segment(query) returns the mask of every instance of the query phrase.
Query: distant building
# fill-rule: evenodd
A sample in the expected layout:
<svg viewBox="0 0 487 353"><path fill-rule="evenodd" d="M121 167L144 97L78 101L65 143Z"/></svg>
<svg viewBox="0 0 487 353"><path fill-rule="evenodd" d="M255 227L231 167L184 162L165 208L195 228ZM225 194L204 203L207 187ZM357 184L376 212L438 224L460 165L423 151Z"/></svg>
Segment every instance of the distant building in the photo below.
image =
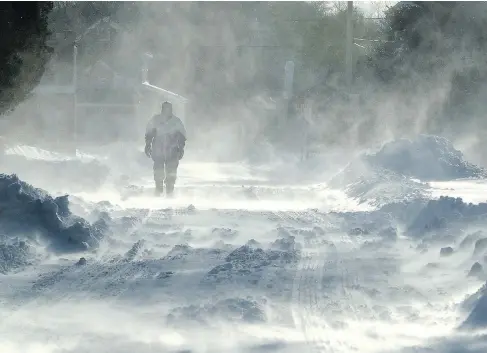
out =
<svg viewBox="0 0 487 353"><path fill-rule="evenodd" d="M31 98L21 104L8 116L11 122L10 137L25 143L46 143L55 148L72 147L88 143L104 144L120 140L126 141L140 138L139 134L150 115L159 111L161 100L174 98L169 92L152 85L142 83L147 80L147 70L144 64L148 57L142 53L133 53L131 57L117 57L113 49L114 37L125 30L107 17L96 22L80 34L69 31L61 31L54 34L48 43L53 49L54 53L39 84L34 91Z"/></svg>

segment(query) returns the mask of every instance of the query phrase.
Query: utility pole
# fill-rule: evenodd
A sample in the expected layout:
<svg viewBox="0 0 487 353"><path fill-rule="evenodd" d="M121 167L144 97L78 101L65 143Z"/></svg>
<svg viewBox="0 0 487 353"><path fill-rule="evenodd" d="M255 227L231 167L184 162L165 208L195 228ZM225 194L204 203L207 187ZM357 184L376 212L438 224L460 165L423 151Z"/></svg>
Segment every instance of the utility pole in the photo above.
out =
<svg viewBox="0 0 487 353"><path fill-rule="evenodd" d="M353 56L352 52L353 48L353 1L347 1L347 7L346 30L346 55L345 59L346 71L346 84L350 90L353 82Z"/></svg>
<svg viewBox="0 0 487 353"><path fill-rule="evenodd" d="M287 122L289 111L290 106L290 102L293 96L294 73L294 68L295 66L294 61L291 60L286 62L285 66L284 89L284 109L285 121Z"/></svg>
<svg viewBox="0 0 487 353"><path fill-rule="evenodd" d="M74 150L75 156L77 155L78 141L78 101L77 97L78 87L78 75L77 60L78 52L77 43L74 44L73 51L73 84L72 82L73 88L73 103L74 107L73 116L73 136Z"/></svg>

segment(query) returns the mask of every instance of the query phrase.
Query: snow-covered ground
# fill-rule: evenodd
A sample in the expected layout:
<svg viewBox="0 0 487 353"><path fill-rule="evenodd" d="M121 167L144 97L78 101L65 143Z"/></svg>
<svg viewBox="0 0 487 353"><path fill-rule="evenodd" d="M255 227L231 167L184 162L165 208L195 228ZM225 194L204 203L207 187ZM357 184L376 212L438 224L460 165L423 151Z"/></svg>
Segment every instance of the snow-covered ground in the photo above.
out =
<svg viewBox="0 0 487 353"><path fill-rule="evenodd" d="M319 184L308 180L319 180L321 175L303 175L300 184L296 166L253 166L243 163L208 163L182 160L175 199L153 198L151 164L139 155L129 156L113 152L103 157L86 154L70 157L25 147L11 147L2 163L5 171L19 176L0 176L0 353L111 352L371 352L487 352L487 342L482 331L487 325L487 296L484 291L487 244L487 181L482 169L470 164L444 139L423 136L412 142L395 141L356 159L330 179L323 177ZM77 178L62 182L54 178L61 168Z"/></svg>

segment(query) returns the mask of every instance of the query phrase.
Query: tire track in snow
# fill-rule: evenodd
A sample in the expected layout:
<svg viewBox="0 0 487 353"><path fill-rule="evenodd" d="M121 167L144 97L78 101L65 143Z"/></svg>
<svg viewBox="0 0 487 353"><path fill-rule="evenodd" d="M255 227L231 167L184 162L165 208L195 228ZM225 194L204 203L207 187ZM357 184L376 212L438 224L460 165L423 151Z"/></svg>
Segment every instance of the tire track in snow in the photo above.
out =
<svg viewBox="0 0 487 353"><path fill-rule="evenodd" d="M364 299L353 294L350 288L361 282L357 275L350 272L348 267L344 263L349 254L358 249L359 244L352 236L343 234L339 242L334 242L335 249L329 252L319 248L319 244L311 244L311 248L302 250L302 254L293 285L292 312L296 327L301 329L312 352L344 352L352 349L349 345L338 338L334 332L342 322L334 322L335 313L344 313L348 311L347 316L358 320L356 303ZM328 280L338 280L333 288L329 288L324 284ZM315 223L319 224L323 222L319 217L315 217ZM351 249L346 249L345 243L350 244Z"/></svg>
<svg viewBox="0 0 487 353"><path fill-rule="evenodd" d="M350 278L349 272L345 269L339 266L340 261L338 259L339 253L337 249L333 252L330 260L326 262L323 260L321 251L317 249L317 243L315 247L307 251L304 247L301 251L301 257L298 264L292 286L291 313L295 326L303 331L306 340L313 352L334 352L337 345L342 343L332 339L332 333L326 334L332 329L331 325L326 322L324 315L316 315L321 309L324 303L319 294L323 292L322 281L325 273L332 270L340 274L340 288L342 296L346 298L345 307L347 302L356 316L355 309L353 306L351 295L347 289ZM273 211L272 213L286 224L292 226L296 223L301 223L299 220L304 214L311 219L313 224L319 226L326 222L322 217L317 216L314 212ZM351 236L343 235L341 240L352 243L355 249L358 246Z"/></svg>

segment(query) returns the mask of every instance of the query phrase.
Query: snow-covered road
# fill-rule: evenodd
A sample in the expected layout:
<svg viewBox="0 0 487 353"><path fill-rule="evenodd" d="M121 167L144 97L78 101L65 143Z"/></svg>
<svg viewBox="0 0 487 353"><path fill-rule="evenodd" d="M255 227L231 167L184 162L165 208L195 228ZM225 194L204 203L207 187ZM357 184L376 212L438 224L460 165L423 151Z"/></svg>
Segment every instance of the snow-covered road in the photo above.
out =
<svg viewBox="0 0 487 353"><path fill-rule="evenodd" d="M20 181L20 188L11 187L15 180L5 176L0 185L0 206L9 210L0 214L2 229L0 251L0 352L52 353L63 352L295 352L486 352L483 336L474 336L470 328L482 328L480 290L486 279L483 270L487 245L487 205L467 205L487 201L487 182L481 180L428 182L428 200L373 207L343 190L329 188L326 183L294 183L266 169L237 164L194 163L188 161L181 164L175 200L151 197L150 167L120 187L109 174L102 189L69 192L69 214L60 198L33 203L38 196ZM56 197L71 186L60 189L45 179L42 187ZM35 184L33 175L19 173L19 179ZM360 197L378 196L375 185ZM440 196L461 197L465 202ZM470 325L468 330L458 330L465 323ZM401 203L403 194L398 194L396 201Z"/></svg>

